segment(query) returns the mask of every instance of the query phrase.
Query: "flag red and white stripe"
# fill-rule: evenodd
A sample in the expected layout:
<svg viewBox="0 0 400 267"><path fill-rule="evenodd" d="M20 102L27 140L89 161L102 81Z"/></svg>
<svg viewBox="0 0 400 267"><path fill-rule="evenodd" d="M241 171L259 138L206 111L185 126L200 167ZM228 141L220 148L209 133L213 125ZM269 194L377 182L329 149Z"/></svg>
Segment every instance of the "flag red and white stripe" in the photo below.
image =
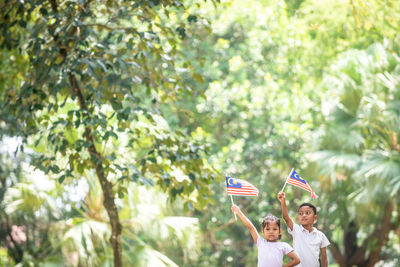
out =
<svg viewBox="0 0 400 267"><path fill-rule="evenodd" d="M312 189L310 185L298 174L292 169L292 170L286 182L289 184L299 187L310 192L312 199L316 199L318 197Z"/></svg>
<svg viewBox="0 0 400 267"><path fill-rule="evenodd" d="M251 196L258 196L259 191L258 190L255 186L246 181L235 178L230 177L226 177L226 179L227 191L228 195L232 195Z"/></svg>

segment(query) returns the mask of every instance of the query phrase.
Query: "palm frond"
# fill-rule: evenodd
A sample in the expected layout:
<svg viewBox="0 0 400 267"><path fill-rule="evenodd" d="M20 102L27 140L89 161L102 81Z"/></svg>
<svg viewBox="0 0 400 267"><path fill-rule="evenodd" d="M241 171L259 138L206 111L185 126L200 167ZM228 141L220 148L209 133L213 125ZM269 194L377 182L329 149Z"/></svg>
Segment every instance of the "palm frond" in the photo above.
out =
<svg viewBox="0 0 400 267"><path fill-rule="evenodd" d="M185 261L193 260L197 258L199 253L200 253L198 244L200 236L199 222L198 218L178 216L171 216L163 219L163 223L171 229L173 233L170 233L170 237L176 238L178 241L183 252Z"/></svg>
<svg viewBox="0 0 400 267"><path fill-rule="evenodd" d="M365 147L365 140L363 136L353 127L352 123L350 124L339 124L333 123L335 124L330 125L324 129L324 135L320 139L320 146L326 150L339 151L346 151L346 153L354 153L359 150Z"/></svg>
<svg viewBox="0 0 400 267"><path fill-rule="evenodd" d="M19 211L23 211L29 213L31 213L39 210L45 202L48 196L43 192L36 190L32 184L24 183L18 183L13 187L9 188L6 193L4 198L5 210L7 214L10 214Z"/></svg>
<svg viewBox="0 0 400 267"><path fill-rule="evenodd" d="M152 247L141 238L135 233L124 228L124 234L123 243L125 247L123 254L124 254L124 260L132 267L140 267L144 266L149 267L153 266L168 267L178 267L178 265L168 257L164 254L157 250Z"/></svg>
<svg viewBox="0 0 400 267"><path fill-rule="evenodd" d="M72 223L73 225L70 229L66 231L62 238L63 248L63 252L66 256L67 259L70 254L78 254L78 262L83 266L96 266L105 259L100 258L107 254L108 240L111 234L108 224L101 222L92 220L88 220L84 218L75 218Z"/></svg>
<svg viewBox="0 0 400 267"><path fill-rule="evenodd" d="M363 162L359 170L355 174L356 176L361 177L365 177L371 179L380 179L388 181L400 175L400 154L395 151L374 151L370 150L365 152Z"/></svg>
<svg viewBox="0 0 400 267"><path fill-rule="evenodd" d="M337 151L323 150L325 151L319 151L307 154L307 157L310 161L317 162L320 169L320 173L325 176L336 178L338 171L344 170L348 170L352 171L356 170L359 166L361 162L361 157L358 155L353 153L349 153Z"/></svg>

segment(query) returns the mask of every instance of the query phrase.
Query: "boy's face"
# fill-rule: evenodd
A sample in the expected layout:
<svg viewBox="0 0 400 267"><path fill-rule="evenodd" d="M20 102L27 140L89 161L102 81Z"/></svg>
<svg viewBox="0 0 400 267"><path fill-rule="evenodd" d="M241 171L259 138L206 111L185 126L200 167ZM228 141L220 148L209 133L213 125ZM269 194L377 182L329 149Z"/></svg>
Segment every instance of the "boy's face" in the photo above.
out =
<svg viewBox="0 0 400 267"><path fill-rule="evenodd" d="M266 239L267 240L273 242L279 240L279 235L281 234L281 230L279 226L276 222L271 221L267 223L263 230L263 234Z"/></svg>
<svg viewBox="0 0 400 267"><path fill-rule="evenodd" d="M308 206L304 206L300 208L298 212L298 220L301 225L313 225L316 221L318 217L314 212L312 208Z"/></svg>

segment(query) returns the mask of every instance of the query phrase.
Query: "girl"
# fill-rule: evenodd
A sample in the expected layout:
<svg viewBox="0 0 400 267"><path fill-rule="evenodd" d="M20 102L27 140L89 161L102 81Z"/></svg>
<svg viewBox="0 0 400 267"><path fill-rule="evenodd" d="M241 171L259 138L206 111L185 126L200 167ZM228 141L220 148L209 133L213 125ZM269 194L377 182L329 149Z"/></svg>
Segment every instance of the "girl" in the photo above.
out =
<svg viewBox="0 0 400 267"><path fill-rule="evenodd" d="M292 260L283 267L289 267L294 266L300 263L300 259L299 258L291 246L284 242L280 242L278 241L281 237L280 219L272 215L265 217L262 223L262 233L264 238L261 237L252 223L243 213L237 205L233 204L232 207L232 211L237 214L240 218L243 224L249 229L254 242L257 246L258 250L258 267L282 267L283 260L283 256L286 255Z"/></svg>

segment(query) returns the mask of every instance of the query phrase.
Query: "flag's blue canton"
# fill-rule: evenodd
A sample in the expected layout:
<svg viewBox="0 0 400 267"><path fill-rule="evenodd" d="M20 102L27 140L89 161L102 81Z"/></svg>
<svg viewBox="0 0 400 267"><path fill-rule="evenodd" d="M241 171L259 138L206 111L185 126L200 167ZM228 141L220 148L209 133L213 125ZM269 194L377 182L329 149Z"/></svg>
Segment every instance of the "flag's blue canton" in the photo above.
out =
<svg viewBox="0 0 400 267"><path fill-rule="evenodd" d="M242 188L242 185L237 179L229 177L226 177L226 181L227 187L236 188Z"/></svg>
<svg viewBox="0 0 400 267"><path fill-rule="evenodd" d="M294 171L293 171L290 177L291 178L292 178L301 182L305 184L307 184L307 182L300 177L299 174L298 174Z"/></svg>

